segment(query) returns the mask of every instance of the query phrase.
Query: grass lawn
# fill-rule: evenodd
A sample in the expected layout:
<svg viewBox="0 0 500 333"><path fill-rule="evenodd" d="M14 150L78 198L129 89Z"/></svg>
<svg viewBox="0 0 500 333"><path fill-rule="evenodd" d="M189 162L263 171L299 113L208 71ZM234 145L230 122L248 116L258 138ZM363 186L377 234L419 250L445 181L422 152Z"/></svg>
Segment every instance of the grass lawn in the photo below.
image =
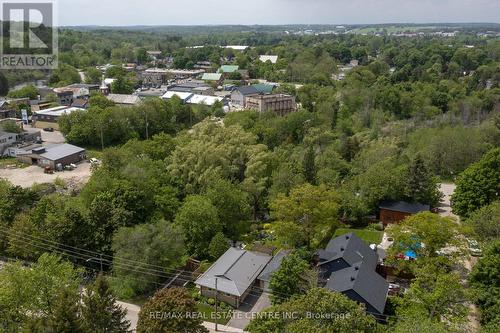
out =
<svg viewBox="0 0 500 333"><path fill-rule="evenodd" d="M100 160L101 159L103 154L102 151L98 150L94 148L86 148L87 158L95 158Z"/></svg>
<svg viewBox="0 0 500 333"><path fill-rule="evenodd" d="M222 310L219 308L218 312L218 316L215 315L215 308L211 306L204 304L198 304L198 310L203 317L205 321L211 322L215 323L215 319L217 318L217 323L219 324L226 325L230 319L231 317L231 311L227 310Z"/></svg>
<svg viewBox="0 0 500 333"><path fill-rule="evenodd" d="M5 168L9 166L14 166L17 168L24 168L30 165L24 164L20 162L14 157L9 157L3 158L4 157L0 158L0 168Z"/></svg>
<svg viewBox="0 0 500 333"><path fill-rule="evenodd" d="M370 244L379 244L382 240L383 236L383 232L379 231L366 230L360 229L356 229L340 228L336 230L334 237L336 237L344 234L353 232L355 234L366 242Z"/></svg>

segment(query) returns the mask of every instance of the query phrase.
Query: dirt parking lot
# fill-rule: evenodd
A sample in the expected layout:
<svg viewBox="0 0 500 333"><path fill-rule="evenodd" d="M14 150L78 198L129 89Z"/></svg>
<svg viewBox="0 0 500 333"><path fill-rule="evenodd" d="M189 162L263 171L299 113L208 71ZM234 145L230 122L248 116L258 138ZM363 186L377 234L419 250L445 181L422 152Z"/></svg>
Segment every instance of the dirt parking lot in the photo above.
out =
<svg viewBox="0 0 500 333"><path fill-rule="evenodd" d="M5 178L15 185L27 188L32 186L33 184L50 183L54 182L58 178L67 181L83 185L88 181L91 175L91 163L83 162L78 164L76 169L72 171L55 172L54 174L45 174L43 168L36 166L31 166L24 168L11 168L0 169L0 178Z"/></svg>
<svg viewBox="0 0 500 333"><path fill-rule="evenodd" d="M47 132L42 129L34 128L30 125L24 127L24 130L29 131L27 132L40 131L41 133L41 138L44 143L45 146L55 144L62 143L66 142L64 137L60 131Z"/></svg>

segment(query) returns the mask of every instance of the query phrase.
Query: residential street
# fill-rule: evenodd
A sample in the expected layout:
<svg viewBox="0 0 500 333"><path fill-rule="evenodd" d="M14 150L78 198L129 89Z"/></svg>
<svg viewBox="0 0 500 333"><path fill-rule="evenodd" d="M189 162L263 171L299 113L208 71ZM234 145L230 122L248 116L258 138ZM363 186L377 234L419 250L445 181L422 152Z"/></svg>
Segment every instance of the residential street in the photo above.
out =
<svg viewBox="0 0 500 333"><path fill-rule="evenodd" d="M121 301L117 301L118 304L127 310L127 312L126 319L129 320L131 325L130 328L133 332L135 332L137 327L138 320L138 316L140 311L140 307L136 305L122 302Z"/></svg>
<svg viewBox="0 0 500 333"><path fill-rule="evenodd" d="M442 217L443 216L453 217L457 219L458 222L459 218L459 217L454 214L453 213L451 207L451 198L456 188L456 184L443 183L441 184L440 185L440 189L444 196L441 202L441 206L439 208L439 213Z"/></svg>
<svg viewBox="0 0 500 333"><path fill-rule="evenodd" d="M127 310L127 314L126 318L130 321L131 324L130 329L134 332L136 331L137 327L138 320L138 316L140 311L140 307L136 305L119 301L117 303L121 306ZM222 325L218 325L218 329L219 330L215 331L215 324L208 322L204 322L203 325L208 329L210 333L215 332L238 333L245 333L242 329L235 328Z"/></svg>

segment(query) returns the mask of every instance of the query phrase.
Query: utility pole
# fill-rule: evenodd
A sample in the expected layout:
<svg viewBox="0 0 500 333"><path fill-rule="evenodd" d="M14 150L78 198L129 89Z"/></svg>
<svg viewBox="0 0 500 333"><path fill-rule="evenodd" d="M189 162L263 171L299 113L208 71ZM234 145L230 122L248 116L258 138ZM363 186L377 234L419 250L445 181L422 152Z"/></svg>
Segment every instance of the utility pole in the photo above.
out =
<svg viewBox="0 0 500 333"><path fill-rule="evenodd" d="M103 125L102 122L100 127L101 141L101 145L102 151L104 150L104 146L103 133Z"/></svg>
<svg viewBox="0 0 500 333"><path fill-rule="evenodd" d="M215 276L215 318L215 330L217 333L218 329L218 278L219 277Z"/></svg>
<svg viewBox="0 0 500 333"><path fill-rule="evenodd" d="M90 262L99 260L100 266L100 273L103 274L103 264L102 253L101 255L100 253L99 258L93 258L95 257L87 259L86 262Z"/></svg>
<svg viewBox="0 0 500 333"><path fill-rule="evenodd" d="M146 139L149 140L149 136L148 125L149 127L147 112L145 109L144 114L145 114L146 128Z"/></svg>

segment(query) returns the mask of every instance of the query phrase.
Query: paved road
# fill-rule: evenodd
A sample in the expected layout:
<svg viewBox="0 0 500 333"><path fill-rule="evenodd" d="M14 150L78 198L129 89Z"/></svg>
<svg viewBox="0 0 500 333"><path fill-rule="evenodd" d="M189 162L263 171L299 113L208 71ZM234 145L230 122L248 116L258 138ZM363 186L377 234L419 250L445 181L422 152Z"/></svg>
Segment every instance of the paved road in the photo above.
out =
<svg viewBox="0 0 500 333"><path fill-rule="evenodd" d="M269 294L265 293L250 295L245 299L245 303L236 310L233 311L233 315L229 322L228 321L228 326L236 328L243 329L248 325L253 315L258 313L271 306L271 303L269 298Z"/></svg>
<svg viewBox="0 0 500 333"><path fill-rule="evenodd" d="M122 302L118 301L117 303L123 308L127 310L126 320L130 321L130 329L134 332L135 332L137 327L138 317L140 311L140 307L136 305Z"/></svg>
<svg viewBox="0 0 500 333"><path fill-rule="evenodd" d="M441 202L441 205L439 209L439 215L446 217L450 217L455 218L458 223L460 223L460 217L456 215L452 212L450 199L454 192L456 188L456 184L440 184L440 189L444 196ZM474 303L470 303L466 305L469 307L470 311L468 315L468 332L478 332L480 327L478 319L479 313L477 308ZM470 272L477 262L477 258L467 255L462 260L463 265L466 270Z"/></svg>
<svg viewBox="0 0 500 333"><path fill-rule="evenodd" d="M137 327L138 320L138 316L140 311L140 307L136 305L128 303L118 301L117 303L122 307L127 310L126 319L130 321L131 325L130 324L130 329L134 332L136 331ZM204 322L203 325L208 329L210 333L220 332L231 333L246 333L241 329L222 325L218 325L218 329L219 330L215 331L215 324L208 322Z"/></svg>
<svg viewBox="0 0 500 333"><path fill-rule="evenodd" d="M451 197L456 189L456 185L454 184L448 184L442 183L444 184L440 184L440 189L443 194L443 200L442 198L441 204L439 208L439 214L442 216L453 217L457 219L458 222L459 218L459 217L454 214L453 214L451 206Z"/></svg>

